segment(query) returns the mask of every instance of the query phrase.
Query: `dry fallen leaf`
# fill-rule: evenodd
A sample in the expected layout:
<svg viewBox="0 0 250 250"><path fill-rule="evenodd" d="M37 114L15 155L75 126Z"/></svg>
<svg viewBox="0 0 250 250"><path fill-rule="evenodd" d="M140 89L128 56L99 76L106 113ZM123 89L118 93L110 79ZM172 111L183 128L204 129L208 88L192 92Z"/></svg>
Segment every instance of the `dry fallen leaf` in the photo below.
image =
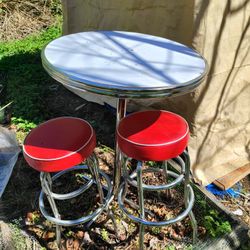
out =
<svg viewBox="0 0 250 250"><path fill-rule="evenodd" d="M51 239L55 237L55 232L51 232L49 231L47 232L43 235L44 240L45 239L46 240Z"/></svg>
<svg viewBox="0 0 250 250"><path fill-rule="evenodd" d="M75 239L74 241L71 237L71 239L68 239L66 242L66 250L80 250L80 245L79 240Z"/></svg>
<svg viewBox="0 0 250 250"><path fill-rule="evenodd" d="M85 241L83 242L90 244L88 243L92 243L92 241L88 232L85 232L83 241Z"/></svg>
<svg viewBox="0 0 250 250"><path fill-rule="evenodd" d="M83 239L85 233L82 231L77 231L76 236L77 238L82 239Z"/></svg>
<svg viewBox="0 0 250 250"><path fill-rule="evenodd" d="M153 237L149 242L149 249L152 250L157 250L158 248L158 244L159 240L155 237Z"/></svg>

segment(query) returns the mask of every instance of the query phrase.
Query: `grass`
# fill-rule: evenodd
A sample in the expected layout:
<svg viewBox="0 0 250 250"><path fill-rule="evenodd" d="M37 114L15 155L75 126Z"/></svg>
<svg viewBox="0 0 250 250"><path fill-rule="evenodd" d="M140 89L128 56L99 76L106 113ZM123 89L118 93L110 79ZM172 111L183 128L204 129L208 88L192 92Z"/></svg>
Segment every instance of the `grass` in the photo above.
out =
<svg viewBox="0 0 250 250"><path fill-rule="evenodd" d="M51 79L42 67L40 56L41 49L50 41L61 35L61 29L58 27L51 27L38 34L29 36L24 39L10 42L0 42L0 81L4 88L4 96L3 100L0 104L2 106L12 101L11 107L12 119L13 124L16 124L18 129L25 132L36 126L36 124L46 119L46 104L44 100Z"/></svg>

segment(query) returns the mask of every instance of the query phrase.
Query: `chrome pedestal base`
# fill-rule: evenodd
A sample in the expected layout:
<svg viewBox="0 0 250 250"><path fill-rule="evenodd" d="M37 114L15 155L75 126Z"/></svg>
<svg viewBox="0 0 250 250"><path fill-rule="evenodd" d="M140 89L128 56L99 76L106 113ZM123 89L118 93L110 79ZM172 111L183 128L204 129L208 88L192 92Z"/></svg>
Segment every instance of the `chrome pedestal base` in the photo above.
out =
<svg viewBox="0 0 250 250"><path fill-rule="evenodd" d="M144 226L160 227L169 225L180 221L189 215L191 223L193 230L193 242L195 242L197 238L197 225L192 209L194 202L194 193L190 184L189 178L190 166L190 161L188 153L186 151L183 153L184 161L180 156L174 159L174 162L178 164L181 169L181 173L177 174L167 169L168 164L172 164L173 160L165 161L162 168L152 168L142 169L144 162L138 161L137 167L135 172L128 176L126 165L127 167L127 161L123 159L124 164L123 165L124 181L121 185L119 189L118 196L118 202L121 209L131 220L140 224L139 235L139 248L142 249L144 248L143 240L144 240ZM145 213L148 213L144 207L144 191L152 191L169 190L168 195L171 190L170 189L183 182L184 182L184 192L185 210L180 214L176 217L168 220L162 221L149 221L145 219ZM126 200L126 195L128 187L128 183L129 184L137 188L139 204L139 217L132 215L127 209L123 203L129 203L127 198ZM143 184L142 177L144 172L158 172L163 171L166 177L166 184L157 186L153 185L147 185ZM171 176L175 179L169 183L167 181L167 176Z"/></svg>
<svg viewBox="0 0 250 250"><path fill-rule="evenodd" d="M60 246L61 238L61 226L72 226L88 222L93 221L97 218L104 209L106 209L111 199L112 193L112 187L111 182L108 176L103 172L99 170L98 163L96 156L93 154L86 160L88 165L82 165L71 168L60 172L51 177L50 173L41 172L40 177L42 189L39 199L39 204L40 210L44 217L49 221L53 222L56 226L56 240L58 245ZM100 198L100 206L92 213L77 219L67 220L62 219L57 207L55 200L65 200L73 198L81 194L91 187L93 184L97 186L98 193ZM86 170L89 169L91 173L91 177L83 178L87 179L87 183L78 189L72 192L65 194L57 194L52 192L52 184L56 179L65 174L71 171L76 170ZM47 211L44 204L44 193L48 200L53 213L51 216ZM107 186L103 186L101 183L101 177L103 177L107 184ZM103 189L107 190L106 191L106 196L104 196Z"/></svg>

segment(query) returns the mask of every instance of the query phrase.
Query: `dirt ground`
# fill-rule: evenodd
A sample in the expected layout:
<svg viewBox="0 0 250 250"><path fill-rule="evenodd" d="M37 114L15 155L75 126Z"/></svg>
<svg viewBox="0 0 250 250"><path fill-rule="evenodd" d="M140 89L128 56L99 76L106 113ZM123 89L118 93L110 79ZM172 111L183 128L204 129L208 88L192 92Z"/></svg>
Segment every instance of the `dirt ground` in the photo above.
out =
<svg viewBox="0 0 250 250"><path fill-rule="evenodd" d="M241 220L249 226L250 226L250 176L248 175L237 184L240 185L241 189L240 191L240 195L236 198L229 197L227 196L222 199L219 199L219 201ZM237 189L237 187L234 188Z"/></svg>
<svg viewBox="0 0 250 250"><path fill-rule="evenodd" d="M39 211L38 204L38 199L40 188L39 173L29 167L21 155L20 155L7 188L3 196L0 208L1 219L6 222L14 224L25 232L42 246L48 249L57 249L55 242L55 231L53 225L49 222L45 220ZM114 146L115 116L110 111L99 105L87 102L73 94L59 84L56 83L50 87L47 97L47 106L49 118L61 116L75 116L83 118L90 122L96 131L98 140L97 147L95 151L100 162L100 167L104 171L112 178L114 155ZM116 202L112 202L110 208L113 212L118 226L119 238L116 237L116 231L110 219L109 220L104 212L89 229L82 225L70 228L64 228L62 235L62 249L138 249L138 226L133 223L124 215L123 215ZM145 235L144 242L148 249L175 249L167 247L173 246L176 249L190 249L192 243L191 238L192 231L188 217L185 220L169 227L157 228L148 228ZM158 219L170 218L175 216L182 211L183 204L182 191L181 189L173 193L174 198L170 201L166 198L165 193L156 195L152 194L146 195L145 206L149 209L151 209ZM58 203L60 211L64 216L64 218L77 218L88 212L96 207L99 201L95 187L93 187L86 193L69 201ZM67 180L62 177L56 183L56 188L62 192L67 192L71 191L84 183L83 179L79 177L83 172L73 172ZM200 207L196 205L194 211L198 215L199 235L199 240L204 241L207 237L207 231L203 223L204 214ZM244 209L244 216L238 216L249 224L249 200L243 199L237 200L236 204L240 203L242 207L246 202L246 209ZM158 183L162 180L162 176L147 175L145 181L154 184ZM135 194L137 191L131 188L128 195L129 198L137 202ZM231 199L227 202L223 202L226 206L233 203ZM249 178L244 185L249 189ZM134 209L133 213L137 214Z"/></svg>

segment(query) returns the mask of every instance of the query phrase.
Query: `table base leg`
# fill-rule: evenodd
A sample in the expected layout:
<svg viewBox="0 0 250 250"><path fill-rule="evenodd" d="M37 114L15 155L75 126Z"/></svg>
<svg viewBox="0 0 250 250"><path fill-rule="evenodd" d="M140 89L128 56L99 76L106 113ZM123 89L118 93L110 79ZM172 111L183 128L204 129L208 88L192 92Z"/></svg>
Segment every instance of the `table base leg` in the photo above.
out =
<svg viewBox="0 0 250 250"><path fill-rule="evenodd" d="M113 186L113 193L115 197L116 198L117 198L119 186L120 186L121 174L122 164L121 159L122 161L121 153L118 146L117 141L115 143L115 161L113 175L113 181L114 179ZM118 99L117 104L116 123L116 129L118 126L120 121L126 114L126 110L127 100L125 99Z"/></svg>

